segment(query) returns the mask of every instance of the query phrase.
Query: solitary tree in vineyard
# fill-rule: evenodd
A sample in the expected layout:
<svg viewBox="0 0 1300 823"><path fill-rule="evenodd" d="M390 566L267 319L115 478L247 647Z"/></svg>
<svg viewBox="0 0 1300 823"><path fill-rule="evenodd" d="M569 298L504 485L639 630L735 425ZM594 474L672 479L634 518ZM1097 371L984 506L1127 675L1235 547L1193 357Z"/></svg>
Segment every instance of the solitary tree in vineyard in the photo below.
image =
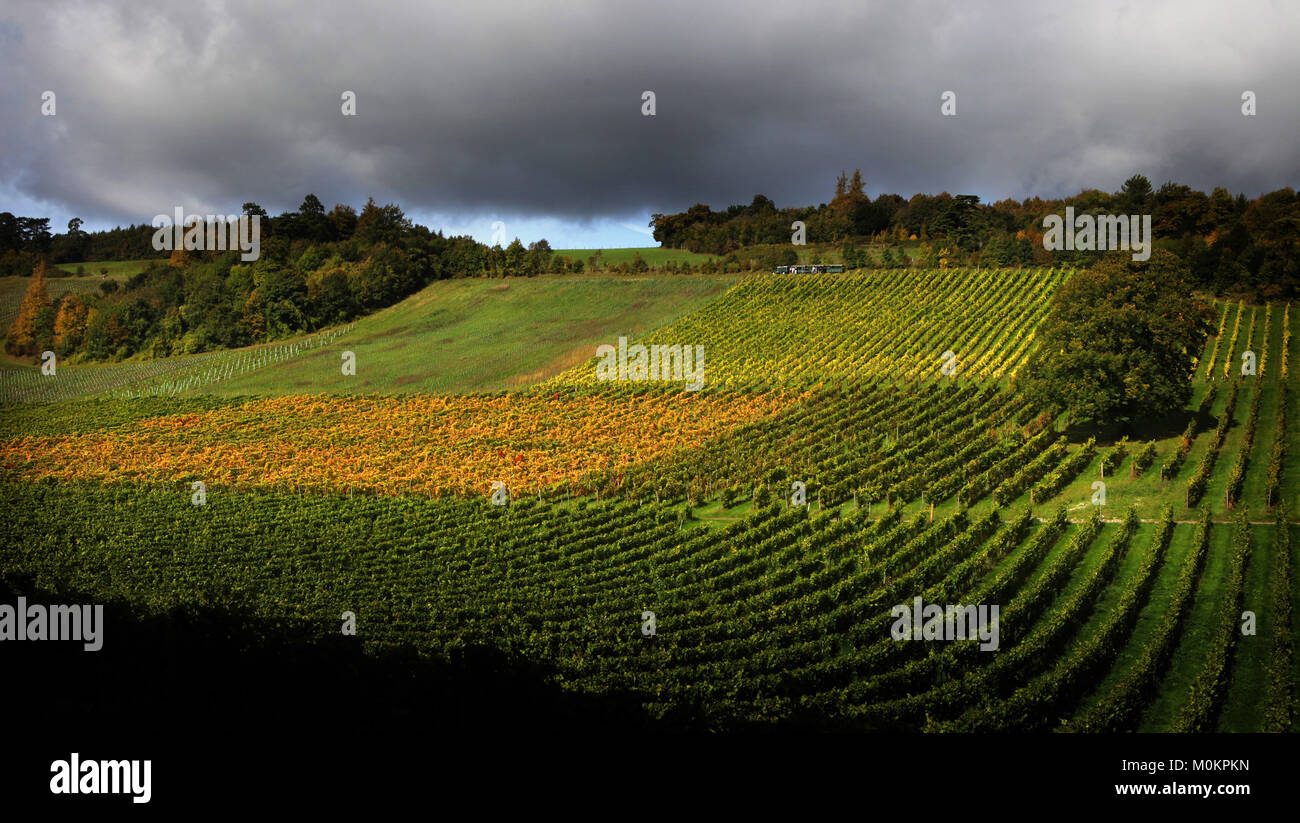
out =
<svg viewBox="0 0 1300 823"><path fill-rule="evenodd" d="M1113 256L1089 270L1080 271L1055 293L1050 313L1038 331L1039 346L1020 376L1021 389L1033 402L1065 408L1073 420L1099 424L1129 424L1140 419L1159 419L1179 410L1189 401L1191 387L1187 376L1209 330L1210 309L1191 295L1186 265L1168 251L1156 250L1148 262L1136 262L1126 253Z"/></svg>

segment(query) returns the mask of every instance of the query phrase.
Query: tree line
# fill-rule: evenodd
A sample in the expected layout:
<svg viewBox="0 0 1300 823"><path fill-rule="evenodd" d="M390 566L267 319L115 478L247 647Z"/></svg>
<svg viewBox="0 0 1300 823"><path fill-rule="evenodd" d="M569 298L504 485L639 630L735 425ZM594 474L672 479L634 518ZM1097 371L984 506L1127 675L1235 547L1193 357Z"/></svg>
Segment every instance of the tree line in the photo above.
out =
<svg viewBox="0 0 1300 823"><path fill-rule="evenodd" d="M447 236L412 222L396 204L378 205L372 198L360 212L343 203L327 211L317 196L308 193L298 210L271 217L257 203L243 203L242 214L260 216L260 259L244 264L236 251L158 251L153 247L154 226L142 225L89 233L81 230L81 219L70 220L67 233L51 235L48 218L28 218L0 212L0 275L35 275L4 345L8 354L34 358L48 350L81 360L118 360L137 355L167 356L249 345L344 323L400 301L435 280L466 276L497 277L608 271L621 274L739 270L738 264L669 262L653 267L636 254L631 262L606 264L599 251L584 258L557 255L544 238L525 246L517 237L507 247L485 245L467 236ZM107 273L96 261L155 259L142 271L123 282L105 279L97 292L62 293L57 278L72 273L59 267L75 264L79 273Z"/></svg>
<svg viewBox="0 0 1300 823"><path fill-rule="evenodd" d="M378 205L372 198L359 214L348 205L337 205L327 213L317 197L309 194L298 211L271 218L256 203L244 203L243 214L262 216L260 259L243 264L238 251L155 251L151 242L156 229L147 225L94 233L80 232L80 220L71 221L67 235L49 236L48 220L0 215L0 273L33 275L18 317L4 339L7 353L32 357L50 349L60 356L96 360L121 359L138 354L164 356L243 346L346 322L402 300L435 280L470 274L489 276L529 276L562 267L582 270L582 261L558 260L544 238L525 247L517 237L507 248L485 246L469 237L447 237L411 222L396 204ZM58 296L57 263L74 260L150 259L159 258L125 281L104 280L97 293L68 293Z"/></svg>
<svg viewBox="0 0 1300 823"><path fill-rule="evenodd" d="M364 249L383 243L390 245L433 242L433 238L457 246L453 261L463 273L502 276L520 276L549 271L553 267L550 246L544 239L525 247L517 238L506 248L485 246L468 237L446 238L410 221L396 204L377 205L372 198L359 214L351 205L337 204L328 213L316 195L308 193L298 210L271 217L258 203L243 203L241 214L260 216L260 230L264 241L277 249L279 256L298 259L310 246L349 243ZM83 221L73 217L66 233L50 234L49 218L20 217L4 211L0 216L0 275L30 275L39 261L53 266L90 261L168 259L170 252L154 249L153 240L157 229L147 223L89 233L82 230Z"/></svg>
<svg viewBox="0 0 1300 823"><path fill-rule="evenodd" d="M654 214L650 222L655 240L665 247L751 260L760 265L779 265L795 261L791 223L804 222L807 243L841 247L840 261L850 265L908 265L907 259L872 261L860 244L867 243L892 248L897 255L904 246L920 244L921 264L1008 266L1064 264L1083 268L1095 264L1101 256L1089 251L1051 252L1043 248L1043 218L1072 206L1077 214L1151 214L1155 248L1169 250L1187 264L1193 286L1218 293L1243 292L1265 299L1296 296L1300 283L1300 198L1289 186L1251 200L1220 187L1207 194L1170 181L1155 190L1146 176L1133 175L1114 194L1093 188L1064 199L1033 198L984 204L976 195L916 194L908 200L894 193L869 198L860 170L850 177L841 173L831 203L778 209L771 199L757 194L749 205L732 205L719 212L700 202L678 214Z"/></svg>

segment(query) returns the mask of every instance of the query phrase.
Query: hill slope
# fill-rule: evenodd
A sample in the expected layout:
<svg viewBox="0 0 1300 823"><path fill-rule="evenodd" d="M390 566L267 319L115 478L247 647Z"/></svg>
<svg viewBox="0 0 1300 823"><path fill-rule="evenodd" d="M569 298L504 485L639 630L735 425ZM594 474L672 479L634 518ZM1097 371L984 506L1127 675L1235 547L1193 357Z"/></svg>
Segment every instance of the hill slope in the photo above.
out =
<svg viewBox="0 0 1300 823"><path fill-rule="evenodd" d="M870 731L1292 729L1295 540L1269 504L1297 500L1296 415L1290 395L1298 316L1287 307L1221 306L1223 322L1196 366L1187 430L1142 432L1156 447L1065 436L1055 421L1003 386L1034 345L1034 330L1060 272L911 271L850 276L751 278L692 312L639 336L616 315L584 344L622 334L653 343L706 346L708 378L697 393L678 384L596 380L591 355L552 381L499 397L318 395L277 399L147 399L10 408L0 442L0 570L7 582L116 598L142 616L213 605L307 637L337 637L342 610L357 614L359 644L371 655L409 646L436 660L457 660L475 648L537 667L557 690L636 708L666 728L723 729L783 726ZM376 361L393 388L428 381L395 311L358 341L358 373ZM996 624L977 617L974 639L899 636L894 609L923 603L999 606ZM411 341L439 339L441 308L465 328L501 329L493 297L469 288L406 315ZM472 335L479 351L510 357L505 333ZM1239 374L1242 352L1258 354L1258 374ZM1258 617L1256 634L1239 632L1244 609ZM945 373L943 351L955 353L957 370ZM309 369L299 379L331 385Z"/></svg>
<svg viewBox="0 0 1300 823"><path fill-rule="evenodd" d="M211 352L200 355L110 364L61 365L53 378L44 377L33 367L0 369L0 402L53 401L83 397L137 395L278 395L309 392L441 392L500 391L544 379L591 355L597 345L616 333L638 333L664 324L724 293L736 278L722 275L666 277L547 277L494 280L475 278L437 281L406 300L347 326L245 349ZM357 355L357 375L343 376L340 355L348 349Z"/></svg>

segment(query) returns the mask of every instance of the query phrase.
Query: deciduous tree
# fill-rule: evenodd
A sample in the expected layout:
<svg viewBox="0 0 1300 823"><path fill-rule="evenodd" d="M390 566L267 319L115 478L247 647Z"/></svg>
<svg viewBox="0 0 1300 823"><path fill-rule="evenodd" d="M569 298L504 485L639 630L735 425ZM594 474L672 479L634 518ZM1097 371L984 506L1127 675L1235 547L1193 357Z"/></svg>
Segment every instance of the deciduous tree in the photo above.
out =
<svg viewBox="0 0 1300 823"><path fill-rule="evenodd" d="M1129 424L1141 419L1160 419L1183 408L1191 396L1188 376L1210 330L1211 310L1192 295L1186 265L1171 253L1157 249L1148 262L1134 262L1129 254L1116 254L1091 269L1078 272L1055 292L1049 314L1036 334L1039 344L1019 378L1020 388L1032 401L1065 409L1074 420L1102 425Z"/></svg>

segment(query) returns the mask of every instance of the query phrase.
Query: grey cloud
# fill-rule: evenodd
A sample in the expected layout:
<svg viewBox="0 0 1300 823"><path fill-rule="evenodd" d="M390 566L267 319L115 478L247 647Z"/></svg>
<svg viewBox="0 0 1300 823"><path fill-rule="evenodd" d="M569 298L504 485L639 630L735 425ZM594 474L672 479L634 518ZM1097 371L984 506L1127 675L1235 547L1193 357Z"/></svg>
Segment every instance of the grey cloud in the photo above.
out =
<svg viewBox="0 0 1300 823"><path fill-rule="evenodd" d="M783 205L824 203L839 169L862 168L870 192L971 191L987 198L1065 195L1093 186L1115 190L1130 173L1253 194L1295 184L1300 167L1298 5L1286 3L997 3L623 3L401 4L215 2L192 7L18 1L0 19L0 61L10 72L0 91L0 188L109 222L142 222L179 204L194 210L228 210L251 198L274 211L294 208L309 190L328 203L394 199L409 211L558 217L569 221L685 208L698 200L718 207L764 193ZM57 117L40 117L40 93L48 88L59 94ZM1259 95L1259 116L1241 117L1239 97L1245 88ZM958 116L938 114L943 90L958 92ZM658 115L642 118L640 94L648 88L657 94ZM358 117L341 116L341 91L358 93Z"/></svg>

